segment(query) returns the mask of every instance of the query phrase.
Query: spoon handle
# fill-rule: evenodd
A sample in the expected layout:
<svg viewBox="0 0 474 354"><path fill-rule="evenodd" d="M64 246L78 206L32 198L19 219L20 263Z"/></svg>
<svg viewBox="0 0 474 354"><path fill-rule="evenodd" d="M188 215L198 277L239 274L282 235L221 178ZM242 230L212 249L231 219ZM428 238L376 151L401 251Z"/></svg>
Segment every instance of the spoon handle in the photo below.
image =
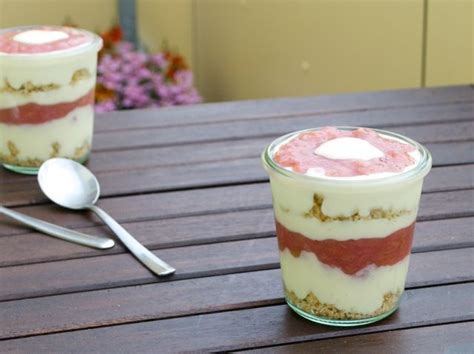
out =
<svg viewBox="0 0 474 354"><path fill-rule="evenodd" d="M90 210L96 213L118 237L134 256L139 260L150 270L154 273L160 276L168 275L174 273L175 269L156 256L141 244L108 214L104 210L94 205L86 207Z"/></svg>
<svg viewBox="0 0 474 354"><path fill-rule="evenodd" d="M106 249L114 246L114 241L111 239L88 235L40 220L1 206L0 207L0 214L10 217L36 230L57 238L87 246L99 249Z"/></svg>

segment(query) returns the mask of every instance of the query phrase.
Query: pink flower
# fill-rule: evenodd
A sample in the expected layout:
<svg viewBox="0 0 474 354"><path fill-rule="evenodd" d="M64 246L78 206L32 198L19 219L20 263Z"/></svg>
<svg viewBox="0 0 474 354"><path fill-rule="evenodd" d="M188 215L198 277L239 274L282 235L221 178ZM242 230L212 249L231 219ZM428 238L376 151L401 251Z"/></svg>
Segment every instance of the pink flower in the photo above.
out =
<svg viewBox="0 0 474 354"><path fill-rule="evenodd" d="M95 112L100 113L115 111L117 108L113 100L108 100L96 104L95 107Z"/></svg>
<svg viewBox="0 0 474 354"><path fill-rule="evenodd" d="M96 103L96 112L106 112L119 109L146 108L198 103L202 100L193 85L193 76L191 70L181 69L175 72L173 79L165 76L170 64L164 53L151 54L135 51L133 45L128 42L121 42L116 45L111 54L105 54L101 56L97 71L98 72L97 83L114 92L114 98Z"/></svg>

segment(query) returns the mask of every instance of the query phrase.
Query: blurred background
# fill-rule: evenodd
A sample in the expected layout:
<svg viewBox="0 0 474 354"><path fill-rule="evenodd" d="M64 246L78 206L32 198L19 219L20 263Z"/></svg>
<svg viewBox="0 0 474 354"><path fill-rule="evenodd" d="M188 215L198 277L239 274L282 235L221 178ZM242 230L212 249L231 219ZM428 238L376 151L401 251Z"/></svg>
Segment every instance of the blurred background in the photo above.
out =
<svg viewBox="0 0 474 354"><path fill-rule="evenodd" d="M51 24L62 25L65 21L101 34L119 23L126 38L150 52L158 52L165 46L181 54L194 75L195 84L204 101L208 102L289 96L294 96L463 84L474 83L473 57L474 1L469 0L144 0L0 0L0 28L31 24Z"/></svg>

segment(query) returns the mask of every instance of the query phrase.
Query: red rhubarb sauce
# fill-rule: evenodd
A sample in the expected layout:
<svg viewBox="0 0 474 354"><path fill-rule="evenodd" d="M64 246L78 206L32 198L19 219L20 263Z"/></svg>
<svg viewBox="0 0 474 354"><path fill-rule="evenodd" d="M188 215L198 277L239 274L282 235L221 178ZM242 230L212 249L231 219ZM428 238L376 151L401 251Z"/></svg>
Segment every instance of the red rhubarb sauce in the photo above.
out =
<svg viewBox="0 0 474 354"><path fill-rule="evenodd" d="M399 230L383 238L366 238L354 240L348 240L340 241L331 239L323 240L312 240L299 233L293 232L287 229L276 220L276 226L279 248L282 251L288 248L294 257L299 257L302 251L311 252L317 257L319 261L329 266L338 268L348 275L354 275L368 266L373 265L378 267L394 265L405 258L411 251L415 223Z"/></svg>
<svg viewBox="0 0 474 354"><path fill-rule="evenodd" d="M34 103L30 103L15 107L12 108L0 109L0 123L13 124L13 125L30 124L39 124L62 118L75 109L81 107L94 104L94 88L87 93L87 94L76 100L71 102L66 102L49 105L42 105Z"/></svg>
<svg viewBox="0 0 474 354"><path fill-rule="evenodd" d="M370 129L365 128L361 128L354 130L342 130L332 127L326 127L313 131L303 132L281 146L273 157L274 161L283 167L290 168L295 172L304 174L311 168L316 168L324 170L324 175L334 177L348 177L388 172L402 172L405 168L414 164L416 160L408 153L415 150L414 146L391 139L387 139ZM374 158L366 161L362 160L351 159L339 160L331 159L315 154L314 151L325 142L341 137L349 137L362 139L368 142L384 153L384 157Z"/></svg>
<svg viewBox="0 0 474 354"><path fill-rule="evenodd" d="M70 49L92 42L94 38L86 32L74 28L64 27L37 26L33 27L22 27L10 30L0 33L0 52L8 54L35 54L46 53ZM30 30L53 31L59 31L67 34L68 38L59 39L51 42L39 44L33 44L20 42L15 40L14 37L19 34Z"/></svg>

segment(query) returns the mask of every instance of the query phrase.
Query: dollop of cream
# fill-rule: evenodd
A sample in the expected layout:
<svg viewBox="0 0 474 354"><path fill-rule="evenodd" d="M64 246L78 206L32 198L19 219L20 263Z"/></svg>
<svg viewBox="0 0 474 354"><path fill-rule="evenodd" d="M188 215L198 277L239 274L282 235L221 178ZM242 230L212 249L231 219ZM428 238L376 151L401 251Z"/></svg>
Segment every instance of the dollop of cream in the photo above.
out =
<svg viewBox="0 0 474 354"><path fill-rule="evenodd" d="M346 160L350 159L359 160L369 160L375 158L383 157L384 153L367 141L362 139L350 137L342 137L327 141L314 150L314 154L316 154L332 160Z"/></svg>
<svg viewBox="0 0 474 354"><path fill-rule="evenodd" d="M27 44L37 45L44 44L48 43L67 38L70 36L67 33L59 31L43 30L29 30L20 33L14 36L13 38L15 41Z"/></svg>

